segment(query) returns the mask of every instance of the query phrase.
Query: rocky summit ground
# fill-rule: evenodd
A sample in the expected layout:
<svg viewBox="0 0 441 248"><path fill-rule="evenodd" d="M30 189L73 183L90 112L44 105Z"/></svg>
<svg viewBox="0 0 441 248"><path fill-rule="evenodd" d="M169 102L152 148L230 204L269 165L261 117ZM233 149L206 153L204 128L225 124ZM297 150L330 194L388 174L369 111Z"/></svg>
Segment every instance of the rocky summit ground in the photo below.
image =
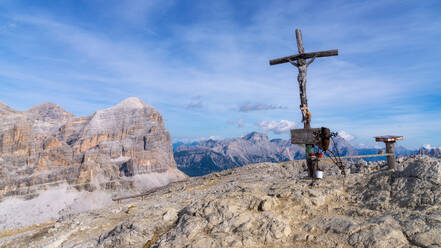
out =
<svg viewBox="0 0 441 248"><path fill-rule="evenodd" d="M102 209L65 216L57 220L20 229L0 231L0 247L441 247L441 160L424 156L400 159L399 171L390 171L384 166L354 165L350 175L343 177L332 167L327 168L325 178L311 186L311 180L307 179L303 161L254 164L201 177L191 178L160 188L146 197L125 200Z"/></svg>

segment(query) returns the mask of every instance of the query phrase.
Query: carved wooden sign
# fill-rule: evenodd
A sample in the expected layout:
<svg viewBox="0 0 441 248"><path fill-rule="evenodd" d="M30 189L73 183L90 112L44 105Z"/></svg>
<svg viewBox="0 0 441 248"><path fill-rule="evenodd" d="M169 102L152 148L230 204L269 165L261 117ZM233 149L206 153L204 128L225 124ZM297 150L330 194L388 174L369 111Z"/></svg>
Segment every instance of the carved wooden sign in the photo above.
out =
<svg viewBox="0 0 441 248"><path fill-rule="evenodd" d="M312 145L319 144L320 142L320 135L316 135L314 134L319 134L321 132L321 128L311 128L309 129L291 129L291 144L307 144Z"/></svg>

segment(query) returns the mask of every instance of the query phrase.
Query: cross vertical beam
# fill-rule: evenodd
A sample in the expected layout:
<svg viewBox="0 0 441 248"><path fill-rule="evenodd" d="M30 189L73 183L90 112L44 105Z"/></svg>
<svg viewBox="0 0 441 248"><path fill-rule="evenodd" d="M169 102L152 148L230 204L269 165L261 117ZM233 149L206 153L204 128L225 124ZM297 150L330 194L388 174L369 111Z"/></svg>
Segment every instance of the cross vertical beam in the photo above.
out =
<svg viewBox="0 0 441 248"><path fill-rule="evenodd" d="M304 52L304 50L302 38L302 34L300 29L296 29L295 31L296 33L296 37L298 50L299 54L303 54Z"/></svg>
<svg viewBox="0 0 441 248"><path fill-rule="evenodd" d="M311 115L308 115L309 111L308 108L306 90L306 74L307 70L306 59L299 58L297 63L297 67L299 72L298 77L299 88L300 96L300 100L301 102L300 107L302 114L302 120L304 124L304 129L310 129ZM306 151L305 153L307 166L309 171L309 177L313 178L316 170L318 169L318 160L313 160L310 154L314 147L312 144L305 144ZM302 37L302 33L300 29L295 29L296 36L297 46L299 54L303 54L304 50Z"/></svg>
<svg viewBox="0 0 441 248"><path fill-rule="evenodd" d="M392 155L387 156L387 162L389 166L389 169L394 170L396 170L396 163L395 146L395 141L390 141L392 142L385 142L386 148L386 153L390 154L394 154Z"/></svg>
<svg viewBox="0 0 441 248"><path fill-rule="evenodd" d="M306 63L306 59L301 58L296 61L298 61L295 65L298 69L299 72L298 77L298 81L300 89L299 88L301 104L300 106L303 116L304 128L306 129L310 129L310 124L311 116L306 114L309 113L307 102L306 87L306 80L307 66L310 65ZM302 34L300 29L296 29L296 37L298 50L300 54L304 54L304 50L302 38ZM309 61L312 62L313 60Z"/></svg>

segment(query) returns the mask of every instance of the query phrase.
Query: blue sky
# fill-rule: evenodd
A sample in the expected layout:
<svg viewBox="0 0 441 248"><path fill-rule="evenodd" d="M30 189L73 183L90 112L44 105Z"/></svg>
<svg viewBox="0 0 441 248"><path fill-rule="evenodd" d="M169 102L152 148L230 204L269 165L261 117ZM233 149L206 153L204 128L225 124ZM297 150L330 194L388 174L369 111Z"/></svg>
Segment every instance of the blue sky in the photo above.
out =
<svg viewBox="0 0 441 248"><path fill-rule="evenodd" d="M326 126L336 131L342 130L354 137L353 142L373 146L373 136L388 134L404 135L406 139L399 144L412 148L426 144L441 147L441 1L184 1L163 0L137 1L16 1L0 0L0 100L18 110L24 110L44 102L54 102L78 116L88 115L97 110L114 105L128 97L135 96L159 110L174 141L198 139L204 137L236 137L251 131L265 131L272 137L289 138L288 129L300 123L297 69L288 64L269 67L268 60L297 53L294 28L302 28L305 51L339 49L339 57L319 58L309 67L307 88L313 126Z"/></svg>

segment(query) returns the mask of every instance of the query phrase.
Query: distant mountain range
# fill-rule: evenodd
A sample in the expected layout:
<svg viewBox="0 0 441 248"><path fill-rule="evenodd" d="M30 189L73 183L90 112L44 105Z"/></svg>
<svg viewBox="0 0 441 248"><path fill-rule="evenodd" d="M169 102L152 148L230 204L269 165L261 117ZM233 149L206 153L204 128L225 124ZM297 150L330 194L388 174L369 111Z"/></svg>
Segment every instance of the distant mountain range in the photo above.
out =
<svg viewBox="0 0 441 248"><path fill-rule="evenodd" d="M265 134L253 132L240 138L217 140L209 140L186 144L175 145L174 156L180 170L191 176L197 176L207 174L216 171L237 167L251 163L265 162L269 161L274 162L298 159L304 157L304 153L302 148L295 145L291 145L288 141L279 139L270 140Z"/></svg>
<svg viewBox="0 0 441 248"><path fill-rule="evenodd" d="M182 142L173 143L174 156L179 169L190 176L201 176L209 173L242 166L248 164L266 162L279 162L306 158L304 148L298 145L292 145L289 140L277 139L270 139L264 133L253 132L238 138L234 138L219 140L215 140L211 139L202 141L186 143ZM371 148L357 148L338 135L334 140L341 156L352 155L356 155L377 154L381 149ZM420 152L429 155L433 154L428 149L420 151L414 150L409 150L401 146L396 146L396 152L398 156L405 156ZM432 152L441 156L441 151ZM378 160L382 158L372 158L369 160Z"/></svg>
<svg viewBox="0 0 441 248"><path fill-rule="evenodd" d="M428 148L422 147L418 150L418 154L431 156L432 157L441 158L441 147L437 148Z"/></svg>

